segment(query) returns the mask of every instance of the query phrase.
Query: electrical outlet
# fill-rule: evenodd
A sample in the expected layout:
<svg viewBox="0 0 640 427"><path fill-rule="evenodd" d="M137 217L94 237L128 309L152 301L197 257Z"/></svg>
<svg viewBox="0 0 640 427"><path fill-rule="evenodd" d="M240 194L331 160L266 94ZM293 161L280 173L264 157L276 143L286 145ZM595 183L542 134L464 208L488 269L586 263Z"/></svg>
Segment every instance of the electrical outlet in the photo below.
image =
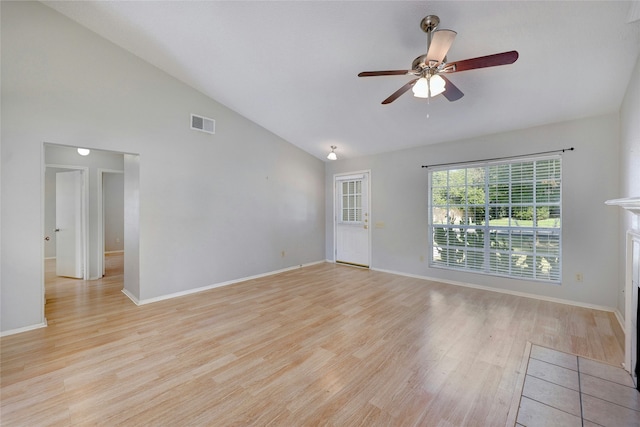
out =
<svg viewBox="0 0 640 427"><path fill-rule="evenodd" d="M424 257L422 254L420 257L420 262L424 262Z"/></svg>
<svg viewBox="0 0 640 427"><path fill-rule="evenodd" d="M281 251L281 257L284 258L285 256L285 251L283 251L285 250Z"/></svg>
<svg viewBox="0 0 640 427"><path fill-rule="evenodd" d="M576 276L575 277L577 282L583 282L583 274L581 273L576 273Z"/></svg>

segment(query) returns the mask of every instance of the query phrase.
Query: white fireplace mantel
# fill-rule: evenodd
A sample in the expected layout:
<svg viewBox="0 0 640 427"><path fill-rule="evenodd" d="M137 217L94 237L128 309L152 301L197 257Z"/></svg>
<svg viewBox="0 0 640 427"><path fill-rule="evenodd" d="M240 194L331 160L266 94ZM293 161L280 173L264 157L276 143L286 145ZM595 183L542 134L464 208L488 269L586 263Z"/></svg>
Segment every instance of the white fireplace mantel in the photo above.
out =
<svg viewBox="0 0 640 427"><path fill-rule="evenodd" d="M639 378L635 376L635 367L638 362L637 357L638 353L637 349L640 344L637 333L638 323L639 319L637 317L638 292L640 288L640 231L628 229L626 234L625 289L625 369L630 373L637 387ZM608 205L621 207L640 217L640 197L631 197L627 198L609 200L605 202Z"/></svg>
<svg viewBox="0 0 640 427"><path fill-rule="evenodd" d="M614 199L605 201L605 204L615 206L619 206L635 214L640 216L640 197L630 197L628 198Z"/></svg>

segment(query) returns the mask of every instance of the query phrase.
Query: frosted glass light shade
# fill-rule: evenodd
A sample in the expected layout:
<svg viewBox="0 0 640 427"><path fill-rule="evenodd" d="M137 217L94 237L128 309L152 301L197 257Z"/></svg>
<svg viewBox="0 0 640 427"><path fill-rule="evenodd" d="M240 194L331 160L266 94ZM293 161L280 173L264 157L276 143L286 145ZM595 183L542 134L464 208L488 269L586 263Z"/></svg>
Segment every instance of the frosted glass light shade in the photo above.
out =
<svg viewBox="0 0 640 427"><path fill-rule="evenodd" d="M423 77L422 77L414 84L412 90L414 94L415 97L424 98L428 98L429 94L428 87L428 82L427 78Z"/></svg>
<svg viewBox="0 0 640 427"><path fill-rule="evenodd" d="M84 156L88 156L90 154L90 150L85 148L77 148L77 151L79 155Z"/></svg>
<svg viewBox="0 0 640 427"><path fill-rule="evenodd" d="M424 98L429 98L429 86L431 94L430 92L431 97L435 96L444 92L445 88L445 82L443 78L438 75L434 75L429 78L424 77L420 78L414 85L412 89L415 97Z"/></svg>
<svg viewBox="0 0 640 427"><path fill-rule="evenodd" d="M435 75L430 78L430 80L431 96L435 96L444 92L446 83L444 79L440 76L439 75Z"/></svg>
<svg viewBox="0 0 640 427"><path fill-rule="evenodd" d="M337 156L334 150L338 147L334 146L331 146L331 152L328 154L327 159L332 160L337 160Z"/></svg>

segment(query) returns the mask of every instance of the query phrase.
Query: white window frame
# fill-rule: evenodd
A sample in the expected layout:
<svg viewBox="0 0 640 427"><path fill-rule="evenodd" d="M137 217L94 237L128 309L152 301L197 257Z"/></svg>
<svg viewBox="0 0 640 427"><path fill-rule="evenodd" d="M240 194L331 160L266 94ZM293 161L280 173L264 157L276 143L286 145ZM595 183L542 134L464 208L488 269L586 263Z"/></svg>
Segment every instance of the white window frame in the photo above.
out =
<svg viewBox="0 0 640 427"><path fill-rule="evenodd" d="M429 267L439 268L505 277L556 284L560 284L562 279L562 162L560 154L551 156L519 158L507 160L457 164L429 168L428 181L428 221ZM489 167L536 162L545 160L558 160L560 168L558 187L560 201L551 203L538 202L535 191L542 185L536 178L534 166L532 203L524 203L532 208L533 215L537 215L537 208L547 206L559 209L559 226L555 227L538 226L537 221L533 221L531 226L512 226L510 220L508 226L490 224L490 210L498 206L489 200ZM484 206L484 221L481 225L471 224L467 221L449 225L438 222L434 224L433 188L432 175L436 172L484 168L484 205L473 205L468 202L463 205L447 204L447 222L452 207ZM550 236L549 241L557 242L557 252L554 256L537 249L537 236ZM502 233L508 235L509 247L504 251L491 246L491 231L496 235ZM513 236L519 234L523 243L528 232L533 236L529 251L514 251ZM522 207L523 203L514 203L510 190L507 204L501 202L500 206L509 208L510 213L512 205ZM517 256L525 260L518 270L513 262ZM495 260L500 257L508 267L506 272ZM536 266L536 262L548 263L547 259L552 259L552 263L546 264L544 268ZM508 185L518 184L509 173ZM456 233L455 245L450 245L452 233ZM469 185L465 180L465 196L469 195ZM440 230L434 239L435 229ZM442 253L444 249L446 253L446 259ZM447 183L446 188L454 187ZM466 209L467 217L470 209ZM439 245L435 239L441 240ZM442 244L443 236L446 242Z"/></svg>
<svg viewBox="0 0 640 427"><path fill-rule="evenodd" d="M364 222L362 206L362 198L366 197L364 185L362 181L364 177L364 174L358 174L356 175L347 175L336 178L336 183L339 183L340 187L337 191L339 195L339 212L337 220L338 223L347 224L363 224ZM343 191L343 184L351 182L355 183L360 182L360 192L349 193L345 194ZM360 196L360 203L355 203L353 207L349 203L346 207L344 204L344 196L348 197L353 196ZM345 219L344 214L344 209L349 210L353 210L354 215L353 219ZM359 209L359 215L357 214Z"/></svg>
<svg viewBox="0 0 640 427"><path fill-rule="evenodd" d="M341 180L340 183L341 188L339 189L340 199L340 215L338 221L339 223L348 224L361 224L363 220L362 216L363 212L362 207L362 186L363 184L362 179L352 179L348 180ZM348 187L346 194L344 189L345 185ZM351 185L354 188L350 188Z"/></svg>

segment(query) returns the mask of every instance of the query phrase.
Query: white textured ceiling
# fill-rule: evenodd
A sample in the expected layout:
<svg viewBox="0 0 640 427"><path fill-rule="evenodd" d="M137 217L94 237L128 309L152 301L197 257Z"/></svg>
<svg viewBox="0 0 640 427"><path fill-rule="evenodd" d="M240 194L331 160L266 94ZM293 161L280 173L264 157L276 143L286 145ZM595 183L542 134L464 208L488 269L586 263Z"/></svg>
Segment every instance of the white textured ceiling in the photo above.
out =
<svg viewBox="0 0 640 427"><path fill-rule="evenodd" d="M339 158L360 156L614 112L619 109L640 49L639 2L471 1L322 1L78 2L46 2L44 3L315 156L324 160L331 144L337 145ZM432 13L441 17L440 28L453 29L458 33L447 59L453 61L517 49L520 56L516 64L454 73L448 78L466 94L462 99L451 103L440 95L429 102L407 93L388 106L379 103L409 80L409 76L357 78L359 71L411 68L412 59L426 52L426 34L418 27L422 18Z"/></svg>

